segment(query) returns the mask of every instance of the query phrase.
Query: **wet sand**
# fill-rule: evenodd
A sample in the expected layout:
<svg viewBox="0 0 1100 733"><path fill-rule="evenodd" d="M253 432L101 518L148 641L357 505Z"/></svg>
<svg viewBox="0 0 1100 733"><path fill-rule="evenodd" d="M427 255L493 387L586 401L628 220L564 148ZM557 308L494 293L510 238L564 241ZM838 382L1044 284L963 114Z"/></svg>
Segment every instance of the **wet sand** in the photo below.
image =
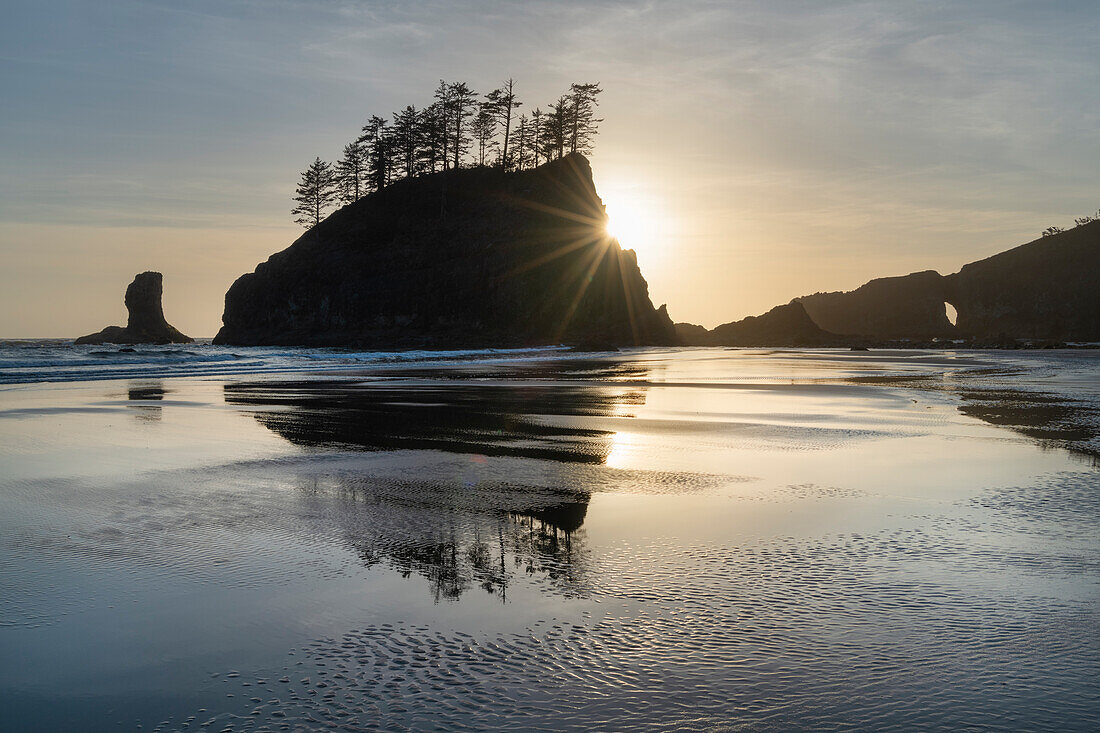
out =
<svg viewBox="0 0 1100 733"><path fill-rule="evenodd" d="M1100 479L1095 457L1096 360L1089 356L924 353L764 352L707 349L550 358L314 375L244 375L9 386L0 390L0 728L7 730L455 730L782 730L790 728L1096 730L1100 717Z"/></svg>

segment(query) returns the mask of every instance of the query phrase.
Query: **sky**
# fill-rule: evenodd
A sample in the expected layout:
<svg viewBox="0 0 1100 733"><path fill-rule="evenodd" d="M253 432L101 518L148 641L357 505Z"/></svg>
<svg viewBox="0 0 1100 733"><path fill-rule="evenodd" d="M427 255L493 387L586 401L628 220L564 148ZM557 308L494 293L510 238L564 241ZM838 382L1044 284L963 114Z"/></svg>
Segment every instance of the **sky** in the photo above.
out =
<svg viewBox="0 0 1100 733"><path fill-rule="evenodd" d="M602 124L591 159L598 188L627 248L636 249L655 304L667 303L673 319L711 326L756 314L808 292L853 289L870 278L930 269L953 273L963 264L1037 238L1044 228L1097 212L1100 200L1100 3L987 1L659 0L648 2L375 2L348 0L95 0L84 2L4 0L0 43L0 337L73 337L125 322L122 292L137 271L163 271L165 316L186 334L202 338L216 333L228 285L301 234L289 213L299 173L316 156L334 160L370 115L428 103L439 80L464 81L483 94L512 76L526 111L553 100L573 82L600 81Z"/></svg>

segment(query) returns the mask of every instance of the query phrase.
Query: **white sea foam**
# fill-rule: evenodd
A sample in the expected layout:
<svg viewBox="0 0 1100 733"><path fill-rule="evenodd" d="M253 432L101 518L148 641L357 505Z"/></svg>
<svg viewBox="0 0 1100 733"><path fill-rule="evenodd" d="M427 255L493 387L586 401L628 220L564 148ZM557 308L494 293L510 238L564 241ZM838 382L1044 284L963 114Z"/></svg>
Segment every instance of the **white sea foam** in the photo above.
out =
<svg viewBox="0 0 1100 733"><path fill-rule="evenodd" d="M394 364L475 362L494 359L535 358L567 351L566 347L547 347L535 349L492 349L379 351L340 348L254 347L214 346L208 339L181 345L141 345L130 347L111 345L75 345L68 339L0 340L0 384L77 381L155 377L204 376L345 370Z"/></svg>

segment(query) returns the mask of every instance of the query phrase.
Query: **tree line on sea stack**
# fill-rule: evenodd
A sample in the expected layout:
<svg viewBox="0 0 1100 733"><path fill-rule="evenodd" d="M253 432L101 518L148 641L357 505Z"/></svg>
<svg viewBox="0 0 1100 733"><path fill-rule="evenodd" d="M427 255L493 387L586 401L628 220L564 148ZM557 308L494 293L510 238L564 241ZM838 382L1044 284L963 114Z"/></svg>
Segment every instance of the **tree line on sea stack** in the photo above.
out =
<svg viewBox="0 0 1100 733"><path fill-rule="evenodd" d="M1074 219L1075 223L1075 228L1094 223L1100 220L1100 209L1095 215L1088 215ZM1056 226L1052 226L1042 231L1043 238L1066 232L1067 228Z"/></svg>
<svg viewBox="0 0 1100 733"><path fill-rule="evenodd" d="M598 83L575 83L545 110L536 107L529 115L516 112L523 105L516 96L514 79L509 78L503 85L480 98L466 83L440 81L431 104L419 109L412 105L392 114L392 122L385 117L371 116L363 127L360 136L343 147L342 157L334 164L317 158L302 174L293 199L296 205L292 211L295 221L309 229L318 224L335 205L351 203L395 181L462 167L492 166L510 170L524 170L572 152L590 153L599 122L595 112L601 90Z"/></svg>

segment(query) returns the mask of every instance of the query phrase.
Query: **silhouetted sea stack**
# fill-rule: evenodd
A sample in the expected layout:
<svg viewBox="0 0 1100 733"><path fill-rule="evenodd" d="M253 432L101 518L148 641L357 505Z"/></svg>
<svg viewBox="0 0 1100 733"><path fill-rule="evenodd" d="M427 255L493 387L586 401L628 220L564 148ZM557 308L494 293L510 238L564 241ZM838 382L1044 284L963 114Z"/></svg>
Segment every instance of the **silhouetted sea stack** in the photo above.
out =
<svg viewBox="0 0 1100 733"><path fill-rule="evenodd" d="M676 324L677 332L682 342L688 345L707 346L805 346L833 344L839 337L818 327L798 302L775 307L761 316L751 316L738 321L720 325L709 331L702 327L692 324Z"/></svg>
<svg viewBox="0 0 1100 733"><path fill-rule="evenodd" d="M904 276L873 279L854 291L817 293L795 299L792 303L800 303L815 323L827 331L888 339L907 338L923 339L952 336L956 331L947 316L945 306L945 289L942 276L934 271L923 271Z"/></svg>
<svg viewBox="0 0 1100 733"><path fill-rule="evenodd" d="M964 266L959 272L945 277L932 270L904 276L876 279L850 292L818 293L798 298L812 319L826 331L890 339L917 339L947 337L992 341L1036 340L1041 341L1100 341L1100 220L1045 237ZM953 326L945 314L945 303L950 303L957 311L957 322Z"/></svg>
<svg viewBox="0 0 1100 733"><path fill-rule="evenodd" d="M957 328L961 334L981 338L993 338L1003 334L1014 338L1059 341L1100 341L1100 221L1094 221L1031 242L964 266L959 272L944 278L945 299L958 310Z"/></svg>
<svg viewBox="0 0 1100 733"><path fill-rule="evenodd" d="M585 157L574 154L532 170L512 172L486 168L463 169L402 180L339 210L233 284L226 295L223 323L214 343L245 345L340 345L382 347L514 346L557 343L676 344L674 327L664 308L654 309L634 254L605 235L605 214Z"/></svg>
<svg viewBox="0 0 1100 733"><path fill-rule="evenodd" d="M143 344L191 343L193 339L183 334L165 321L162 308L162 273L149 271L138 274L126 289L124 300L128 313L127 327L109 326L99 332L76 339L75 344Z"/></svg>

